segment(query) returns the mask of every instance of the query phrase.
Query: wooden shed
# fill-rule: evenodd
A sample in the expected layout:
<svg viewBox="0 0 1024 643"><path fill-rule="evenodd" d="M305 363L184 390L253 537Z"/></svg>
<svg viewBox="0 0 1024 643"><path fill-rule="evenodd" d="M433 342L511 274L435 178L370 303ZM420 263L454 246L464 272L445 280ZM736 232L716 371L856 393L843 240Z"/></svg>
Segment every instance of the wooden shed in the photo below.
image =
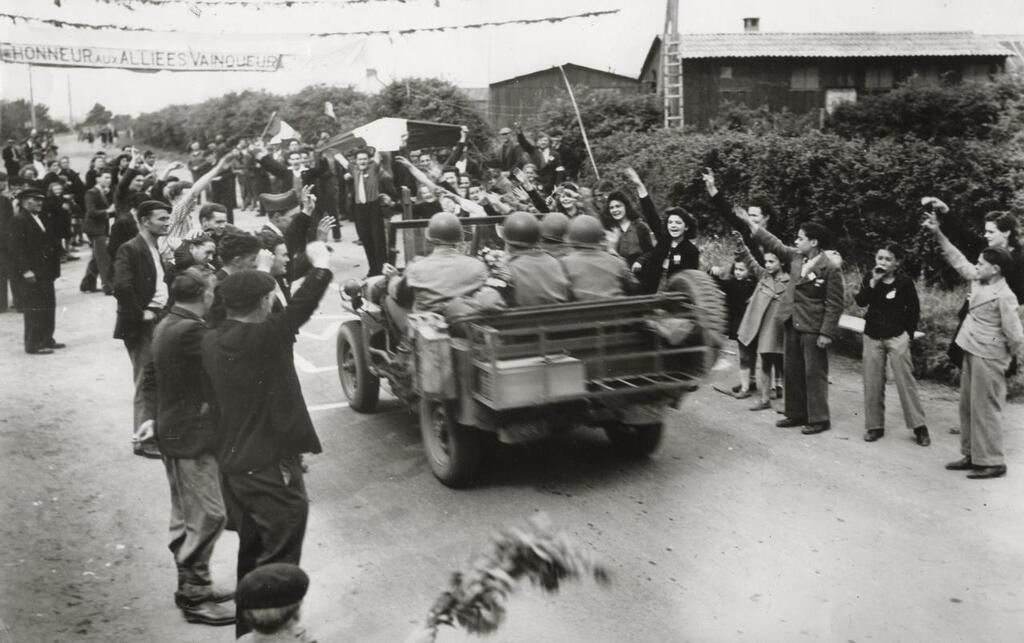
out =
<svg viewBox="0 0 1024 643"><path fill-rule="evenodd" d="M546 99L567 96L566 84L557 66L489 84L488 119L491 125L497 128L511 125L514 121L522 121L535 114ZM574 90L584 87L592 89L612 89L624 92L635 93L639 91L639 81L635 78L569 63L563 66L567 77Z"/></svg>
<svg viewBox="0 0 1024 643"><path fill-rule="evenodd" d="M989 80L1002 71L1011 52L996 39L967 32L858 33L774 33L747 32L719 34L684 34L680 36L679 53L682 62L684 123L703 127L716 116L722 103L728 101L754 107L765 105L776 112L786 109L796 114L822 110L829 112L837 104L870 94L888 91L906 81L929 83ZM661 39L655 38L639 78L644 90L662 92L661 81L657 68L661 60Z"/></svg>

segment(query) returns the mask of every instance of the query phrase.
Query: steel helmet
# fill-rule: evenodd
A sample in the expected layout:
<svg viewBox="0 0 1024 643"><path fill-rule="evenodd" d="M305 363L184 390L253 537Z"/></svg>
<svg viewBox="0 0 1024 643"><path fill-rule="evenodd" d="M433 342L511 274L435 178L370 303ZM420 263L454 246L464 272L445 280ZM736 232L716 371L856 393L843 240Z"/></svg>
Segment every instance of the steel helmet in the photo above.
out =
<svg viewBox="0 0 1024 643"><path fill-rule="evenodd" d="M563 242L569 223L569 218L564 214L560 212L551 212L544 215L539 224L542 238L547 241L554 242Z"/></svg>
<svg viewBox="0 0 1024 643"><path fill-rule="evenodd" d="M599 246L604 242L605 236L605 231L600 221L596 217L584 214L575 217L571 219L568 225L566 236L568 243L579 246Z"/></svg>
<svg viewBox="0 0 1024 643"><path fill-rule="evenodd" d="M525 246L532 246L537 244L541 237L541 229L539 223L534 215L524 212L514 212L506 217L503 226L503 233L505 241L510 245Z"/></svg>
<svg viewBox="0 0 1024 643"><path fill-rule="evenodd" d="M456 244L462 242L463 238L462 226L457 216L446 212L440 212L433 215L429 221L426 232L426 239L432 243L437 244Z"/></svg>

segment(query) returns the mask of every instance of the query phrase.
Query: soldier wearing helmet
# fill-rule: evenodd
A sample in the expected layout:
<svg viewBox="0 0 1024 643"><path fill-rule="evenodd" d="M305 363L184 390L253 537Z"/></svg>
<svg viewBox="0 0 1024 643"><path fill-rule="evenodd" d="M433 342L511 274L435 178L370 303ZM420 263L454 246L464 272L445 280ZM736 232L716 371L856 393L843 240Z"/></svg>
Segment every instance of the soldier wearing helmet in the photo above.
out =
<svg viewBox="0 0 1024 643"><path fill-rule="evenodd" d="M561 212L551 212L544 215L540 222L541 238L540 247L549 254L557 258L564 257L571 248L565 244L564 239L569 222L569 218Z"/></svg>
<svg viewBox="0 0 1024 643"><path fill-rule="evenodd" d="M541 225L534 215L524 212L514 212L506 218L503 230L507 251L509 255L508 266L511 279L511 304L517 306L529 306L564 302L572 300L571 291L567 274L558 260L538 247L541 237Z"/></svg>
<svg viewBox="0 0 1024 643"><path fill-rule="evenodd" d="M446 304L454 298L470 295L483 286L488 276L487 266L477 258L465 255L457 247L462 241L462 226L457 216L441 211L430 218L425 238L435 247L430 254L414 261L407 266L402 277L389 283L388 293L398 305L416 312L430 312L443 313ZM396 272L393 266L387 265L384 271L389 276Z"/></svg>
<svg viewBox="0 0 1024 643"><path fill-rule="evenodd" d="M567 230L567 242L573 249L560 260L568 275L574 300L582 301L622 296L632 294L638 291L638 283L622 258L609 252L605 246L605 231L600 221L595 217L581 214L570 221Z"/></svg>

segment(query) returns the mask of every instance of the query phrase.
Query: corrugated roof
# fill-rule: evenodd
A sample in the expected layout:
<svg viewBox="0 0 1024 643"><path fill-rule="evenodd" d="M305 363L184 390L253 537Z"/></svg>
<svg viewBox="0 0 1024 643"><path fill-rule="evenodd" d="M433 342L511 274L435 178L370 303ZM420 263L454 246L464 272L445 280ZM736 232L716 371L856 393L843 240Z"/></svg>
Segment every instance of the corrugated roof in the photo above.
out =
<svg viewBox="0 0 1024 643"><path fill-rule="evenodd" d="M755 33L680 34L680 54L685 59L739 57L903 57L929 56L1007 56L1012 54L994 38L969 32L845 32L823 33Z"/></svg>

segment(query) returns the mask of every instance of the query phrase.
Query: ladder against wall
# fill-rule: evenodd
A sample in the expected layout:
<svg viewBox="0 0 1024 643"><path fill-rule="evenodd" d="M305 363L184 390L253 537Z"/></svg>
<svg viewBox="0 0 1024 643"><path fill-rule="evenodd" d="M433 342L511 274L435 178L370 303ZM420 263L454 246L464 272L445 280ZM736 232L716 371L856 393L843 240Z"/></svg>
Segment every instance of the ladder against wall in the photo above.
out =
<svg viewBox="0 0 1024 643"><path fill-rule="evenodd" d="M663 42L662 59L663 81L664 119L665 128L684 126L683 115L683 86L682 63L679 53L679 34L666 33Z"/></svg>

